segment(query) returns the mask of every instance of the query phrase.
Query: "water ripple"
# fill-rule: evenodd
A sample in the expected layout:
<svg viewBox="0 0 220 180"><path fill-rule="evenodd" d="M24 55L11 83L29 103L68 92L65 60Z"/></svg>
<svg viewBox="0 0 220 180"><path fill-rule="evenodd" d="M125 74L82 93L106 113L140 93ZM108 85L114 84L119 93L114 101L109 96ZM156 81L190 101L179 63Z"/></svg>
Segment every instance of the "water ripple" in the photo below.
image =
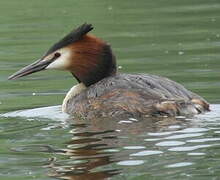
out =
<svg viewBox="0 0 220 180"><path fill-rule="evenodd" d="M182 151L191 151L203 148L205 148L213 146L214 145L197 145L195 146L190 146L176 147L168 149L170 151L177 151L175 152Z"/></svg>
<svg viewBox="0 0 220 180"><path fill-rule="evenodd" d="M158 151L154 150L156 151L150 150L145 150L147 151L142 151L135 153L129 155L132 156L146 156L160 154L164 153L161 151Z"/></svg>
<svg viewBox="0 0 220 180"><path fill-rule="evenodd" d="M145 162L142 160L124 160L126 161L121 161L117 163L118 165L125 166L134 166L143 164Z"/></svg>
<svg viewBox="0 0 220 180"><path fill-rule="evenodd" d="M174 135L164 138L165 139L182 139L196 137L204 135L204 133L194 133L192 134L182 134Z"/></svg>
<svg viewBox="0 0 220 180"><path fill-rule="evenodd" d="M183 167L193 165L193 163L191 162L181 162L179 163L171 164L166 166L166 167L173 168Z"/></svg>
<svg viewBox="0 0 220 180"><path fill-rule="evenodd" d="M177 146L185 144L185 142L179 141L162 141L164 142L160 142L155 145L157 146Z"/></svg>

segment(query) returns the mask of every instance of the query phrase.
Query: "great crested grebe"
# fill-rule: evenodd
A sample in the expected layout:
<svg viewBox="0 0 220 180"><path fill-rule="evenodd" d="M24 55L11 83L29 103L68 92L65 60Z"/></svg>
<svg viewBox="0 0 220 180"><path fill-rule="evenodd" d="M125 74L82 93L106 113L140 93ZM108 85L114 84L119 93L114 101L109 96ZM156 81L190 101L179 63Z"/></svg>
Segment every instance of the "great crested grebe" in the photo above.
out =
<svg viewBox="0 0 220 180"><path fill-rule="evenodd" d="M195 115L209 110L209 105L203 98L192 92L186 89L181 85L173 81L166 78L154 75L144 74L125 74L117 73L116 62L115 57L112 52L110 45L96 37L87 33L93 29L92 24L84 24L71 32L58 42L54 44L41 59L25 67L9 77L9 79L16 79L42 70L53 69L65 70L70 71L77 80L78 84L72 87L65 97L62 106L62 111L70 114L79 115L85 117L97 117L112 116L116 117L121 116L150 116L165 115L169 116L186 115Z"/></svg>

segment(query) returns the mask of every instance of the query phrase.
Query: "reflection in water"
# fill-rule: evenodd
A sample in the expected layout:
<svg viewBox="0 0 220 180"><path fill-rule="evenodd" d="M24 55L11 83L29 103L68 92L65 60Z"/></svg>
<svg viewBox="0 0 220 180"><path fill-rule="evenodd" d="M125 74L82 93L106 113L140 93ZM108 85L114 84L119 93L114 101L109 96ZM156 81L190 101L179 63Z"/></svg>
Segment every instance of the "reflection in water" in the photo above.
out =
<svg viewBox="0 0 220 180"><path fill-rule="evenodd" d="M116 161L114 156L115 152L110 150L113 149L112 142L117 138L114 134L113 130L95 132L81 131L88 126L74 125L79 128L81 132L76 132L76 129L69 131L74 137L68 142L66 142L67 146L67 149L63 150L62 156L63 155L67 156L69 160L68 163L69 165L55 162L58 161L55 159L47 166L53 170L48 175L62 179L78 179L82 180L93 179L104 179L120 173L120 170L115 168L113 169L97 171L95 168L106 165L110 164Z"/></svg>
<svg viewBox="0 0 220 180"><path fill-rule="evenodd" d="M55 158L46 166L51 169L48 176L56 177L62 179L104 179L121 173L122 171L121 167L115 167L111 165L117 163L115 164L122 166L134 166L143 164L144 160L132 159L128 160L129 154L131 158L137 156L157 155L163 153L163 152L155 150L145 150L135 153L131 153L143 149L147 149L143 146L126 146L126 141L131 139L129 137L134 135L141 138L142 135L149 131L154 131L158 129L167 129L167 127L171 125L184 124L184 121L181 122L174 118L169 118L163 119L153 118L138 120L132 118L128 120L104 119L97 119L89 120L88 124L81 124L82 120L84 123L86 120L78 119L73 121L80 123L71 126L74 128L69 131L72 135L71 141L65 142L66 146L66 149L54 150L54 152L63 155L67 160L60 162L60 158ZM125 151L120 150L124 146Z"/></svg>
<svg viewBox="0 0 220 180"><path fill-rule="evenodd" d="M9 130L4 132L2 137L10 135L13 139L16 139L16 144L11 147L11 152L22 158L22 161L17 161L16 166L27 167L27 164L35 168L37 162L39 168L46 170L43 174L60 179L104 179L108 178L113 179L125 179L132 176L139 177L144 179L157 176L160 179L174 179L178 177L186 178L190 176L198 176L206 174L213 174L213 177L217 177L219 170L217 151L220 146L220 135L219 117L218 113L219 105L215 105L212 112L189 119L181 117L173 118L122 119L118 120L114 119L66 119L60 122L43 119L41 121L33 120L29 121L21 120L22 128L12 130L15 124L7 125ZM28 134L33 133L31 138L26 138L25 131ZM20 141L17 135L13 137L12 133L17 133L21 136ZM35 162L36 155L41 159ZM28 173L34 173L30 169ZM6 117L10 116L9 112ZM22 114L26 114L23 110Z"/></svg>

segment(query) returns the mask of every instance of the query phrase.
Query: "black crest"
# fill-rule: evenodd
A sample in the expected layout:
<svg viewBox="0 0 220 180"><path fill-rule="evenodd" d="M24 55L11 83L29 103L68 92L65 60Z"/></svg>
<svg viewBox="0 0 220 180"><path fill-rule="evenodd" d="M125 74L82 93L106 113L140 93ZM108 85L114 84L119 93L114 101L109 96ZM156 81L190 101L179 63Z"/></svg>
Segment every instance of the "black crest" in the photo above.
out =
<svg viewBox="0 0 220 180"><path fill-rule="evenodd" d="M84 24L80 26L76 29L72 31L68 34L62 39L56 43L49 49L45 55L46 56L51 53L57 50L58 49L59 49L68 45L81 39L83 35L84 35L93 29L92 25L90 24L84 23L86 24Z"/></svg>

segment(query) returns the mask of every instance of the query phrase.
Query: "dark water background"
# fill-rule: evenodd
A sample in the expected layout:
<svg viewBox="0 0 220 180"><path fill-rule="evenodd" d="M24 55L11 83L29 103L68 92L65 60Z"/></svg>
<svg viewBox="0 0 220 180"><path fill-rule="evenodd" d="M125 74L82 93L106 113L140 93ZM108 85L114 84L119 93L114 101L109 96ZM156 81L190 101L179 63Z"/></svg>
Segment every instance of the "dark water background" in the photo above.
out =
<svg viewBox="0 0 220 180"><path fill-rule="evenodd" d="M219 94L220 90L219 72L220 66L220 0L186 0L182 1L174 0L142 0L136 1L86 0L82 1L74 0L36 0L9 0L11 1L1 0L0 5L0 111L1 115L0 120L0 179L8 180L15 179L33 179L46 180L58 178L63 179L101 179L109 177L116 179L208 179L216 180L220 178L220 147L220 98ZM131 73L142 72L165 76L179 82L188 88L204 97L212 104L212 112L192 118L162 119L149 119L144 121L136 119L129 119L114 121L98 118L92 121L81 120L75 121L60 112L60 107L55 105L60 105L66 93L76 82L69 73L51 71L43 72L15 81L8 81L7 77L15 71L41 57L48 48L61 37L78 25L85 22L92 23L95 28L93 33L111 43L118 60L121 72L127 72ZM33 108L44 107L40 109Z"/></svg>

